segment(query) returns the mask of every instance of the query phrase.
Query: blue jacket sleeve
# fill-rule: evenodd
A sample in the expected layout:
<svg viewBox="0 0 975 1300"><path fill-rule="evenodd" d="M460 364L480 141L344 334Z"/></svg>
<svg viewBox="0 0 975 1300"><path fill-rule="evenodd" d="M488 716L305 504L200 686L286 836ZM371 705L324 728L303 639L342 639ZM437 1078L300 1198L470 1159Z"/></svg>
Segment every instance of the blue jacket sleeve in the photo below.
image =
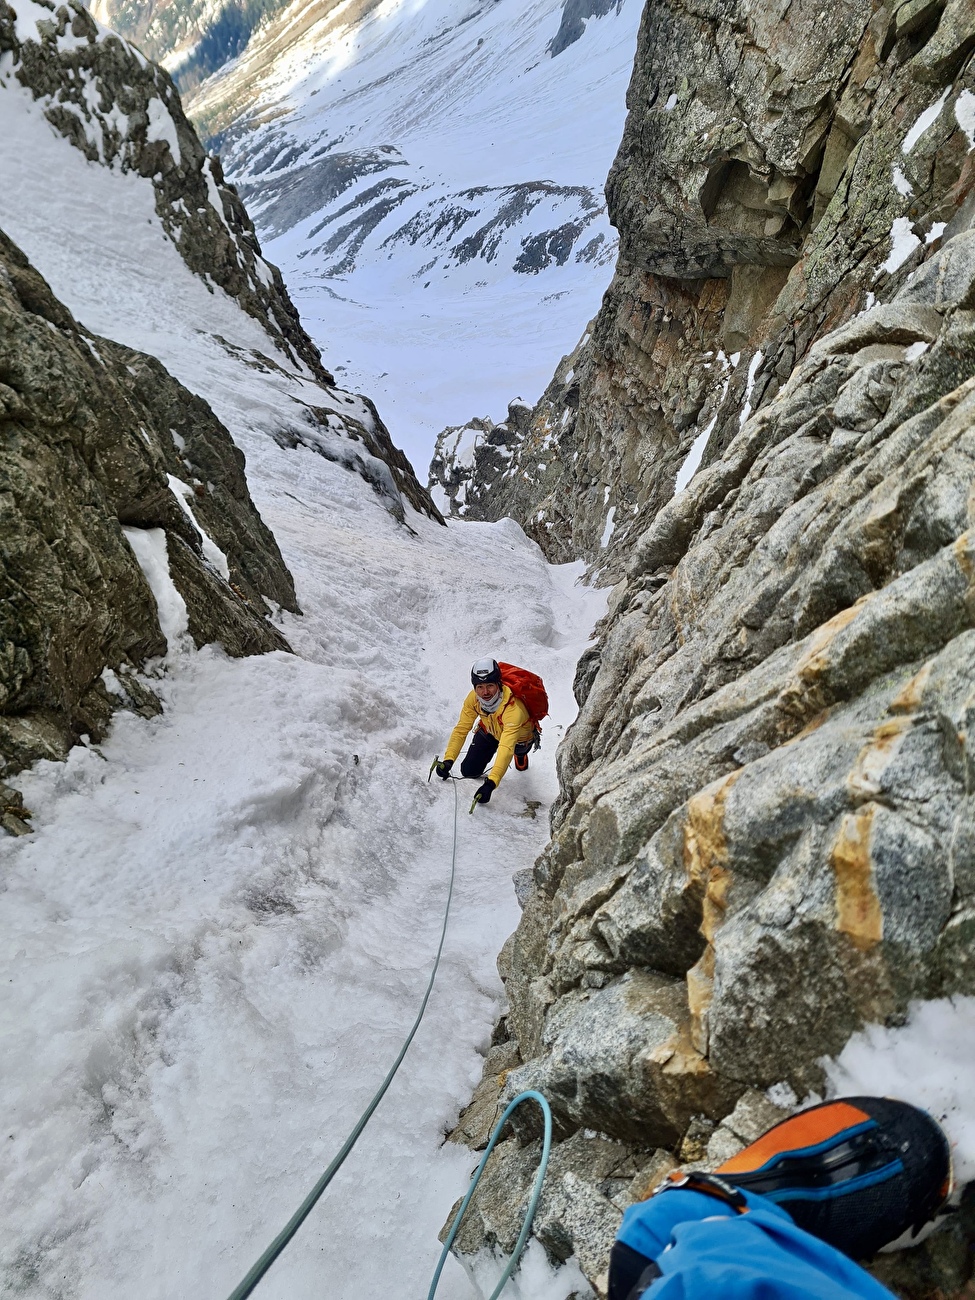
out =
<svg viewBox="0 0 975 1300"><path fill-rule="evenodd" d="M764 1198L746 1193L748 1212L740 1215L713 1197L694 1191L674 1189L628 1208L617 1239L656 1262L662 1274L644 1294L644 1300L758 1300L894 1300L890 1292L843 1254L797 1227L785 1211Z"/></svg>

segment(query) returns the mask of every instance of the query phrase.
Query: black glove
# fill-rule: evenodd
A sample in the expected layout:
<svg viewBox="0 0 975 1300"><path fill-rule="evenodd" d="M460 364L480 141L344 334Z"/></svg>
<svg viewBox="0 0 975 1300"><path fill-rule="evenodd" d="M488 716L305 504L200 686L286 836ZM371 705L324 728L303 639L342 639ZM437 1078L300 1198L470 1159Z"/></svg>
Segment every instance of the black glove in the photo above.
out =
<svg viewBox="0 0 975 1300"><path fill-rule="evenodd" d="M448 759L444 759L436 764L434 769L437 775L443 780L447 780L449 776L454 760Z"/></svg>
<svg viewBox="0 0 975 1300"><path fill-rule="evenodd" d="M490 802L491 797L496 787L494 782L488 777L476 792L474 798L475 802L483 804Z"/></svg>

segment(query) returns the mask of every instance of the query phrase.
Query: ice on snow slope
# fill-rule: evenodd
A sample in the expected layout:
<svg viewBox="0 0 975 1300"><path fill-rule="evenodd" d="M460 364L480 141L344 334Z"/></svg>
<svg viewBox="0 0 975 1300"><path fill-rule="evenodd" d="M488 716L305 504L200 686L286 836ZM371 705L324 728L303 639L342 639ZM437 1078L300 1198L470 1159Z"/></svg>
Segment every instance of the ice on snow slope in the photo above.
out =
<svg viewBox="0 0 975 1300"><path fill-rule="evenodd" d="M394 0L336 5L297 0L255 35L243 55L187 98L187 110L220 148L228 173L243 192L268 257L280 266L301 316L343 383L369 392L422 475L438 431L478 414L502 418L509 397L538 398L561 356L575 345L609 281L616 246L602 197L605 178L620 138L642 4L636 0L434 0Z"/></svg>
<svg viewBox="0 0 975 1300"><path fill-rule="evenodd" d="M575 584L575 570L552 570L514 524L441 526L411 514L415 536L395 523L364 481L303 447L287 452L269 436L301 397L300 380L246 363L251 347L269 353L270 341L227 297L190 274L155 218L150 182L88 163L14 87L0 87L0 225L16 240L66 304L90 328L156 354L187 386L209 399L246 453L251 493L292 568L305 617L281 619L295 653L231 661L216 649L176 656L154 684L168 707L151 723L122 713L102 750L77 748L65 764L43 763L16 779L35 814L33 837L0 840L3 1166L0 1289L33 1299L161 1300L226 1294L301 1200L382 1078L414 1014L435 951L449 865L452 787L426 783L427 768L456 718L472 658L489 651L542 672L554 698L542 756L525 776L512 772L479 816L462 811L456 903L437 989L403 1069L345 1169L260 1291L268 1300L423 1295L440 1247L435 1236L474 1163L470 1152L441 1140L473 1086L502 996L494 956L518 918L510 874L531 864L547 837L546 809L555 795L554 746L574 713L570 675L604 597ZM533 1299L567 1292L535 1258ZM472 1295L465 1274L451 1262L442 1293L456 1300ZM541 801L538 819L523 816L527 799Z"/></svg>

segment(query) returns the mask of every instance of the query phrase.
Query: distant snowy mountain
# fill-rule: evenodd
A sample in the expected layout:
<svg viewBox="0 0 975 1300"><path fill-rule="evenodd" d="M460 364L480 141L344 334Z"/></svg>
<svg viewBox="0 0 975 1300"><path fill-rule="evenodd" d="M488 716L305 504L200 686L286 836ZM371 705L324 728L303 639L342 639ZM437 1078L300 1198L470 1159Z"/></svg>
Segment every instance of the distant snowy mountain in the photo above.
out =
<svg viewBox="0 0 975 1300"><path fill-rule="evenodd" d="M347 383L368 390L393 417L392 432L419 466L426 465L436 432L478 410L500 416L513 392L536 399L561 354L573 347L608 283L616 242L606 216L602 185L620 136L641 5L635 0L393 0L337 5L299 0L260 26L239 58L187 96L188 111L221 154L309 327Z"/></svg>
<svg viewBox="0 0 975 1300"><path fill-rule="evenodd" d="M85 304L82 323L95 332L158 357L177 378L218 406L205 381L184 374L187 359L205 371L207 359L238 377L225 386L248 433L261 426L285 446L305 445L363 475L401 518L404 497L420 510L433 508L369 398L338 388L301 324L277 268L264 259L250 220L234 189L224 183L218 159L206 155L183 110L172 80L135 48L96 22L77 0L54 11L50 1L18 0L17 10L0 1L0 225L60 294L63 263L83 270L97 250L113 254L120 282L102 281ZM253 370L276 374L277 387L288 395L259 420L249 398ZM186 271L194 282L179 291Z"/></svg>

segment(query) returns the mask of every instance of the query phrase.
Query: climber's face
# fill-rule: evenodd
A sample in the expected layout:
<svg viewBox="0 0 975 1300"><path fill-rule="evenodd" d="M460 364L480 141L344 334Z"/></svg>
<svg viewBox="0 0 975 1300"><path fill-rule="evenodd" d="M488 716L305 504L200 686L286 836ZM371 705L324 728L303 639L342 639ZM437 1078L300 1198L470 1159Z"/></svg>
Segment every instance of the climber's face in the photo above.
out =
<svg viewBox="0 0 975 1300"><path fill-rule="evenodd" d="M478 698L486 703L488 703L495 699L500 691L500 687L495 683L477 684L474 689Z"/></svg>

